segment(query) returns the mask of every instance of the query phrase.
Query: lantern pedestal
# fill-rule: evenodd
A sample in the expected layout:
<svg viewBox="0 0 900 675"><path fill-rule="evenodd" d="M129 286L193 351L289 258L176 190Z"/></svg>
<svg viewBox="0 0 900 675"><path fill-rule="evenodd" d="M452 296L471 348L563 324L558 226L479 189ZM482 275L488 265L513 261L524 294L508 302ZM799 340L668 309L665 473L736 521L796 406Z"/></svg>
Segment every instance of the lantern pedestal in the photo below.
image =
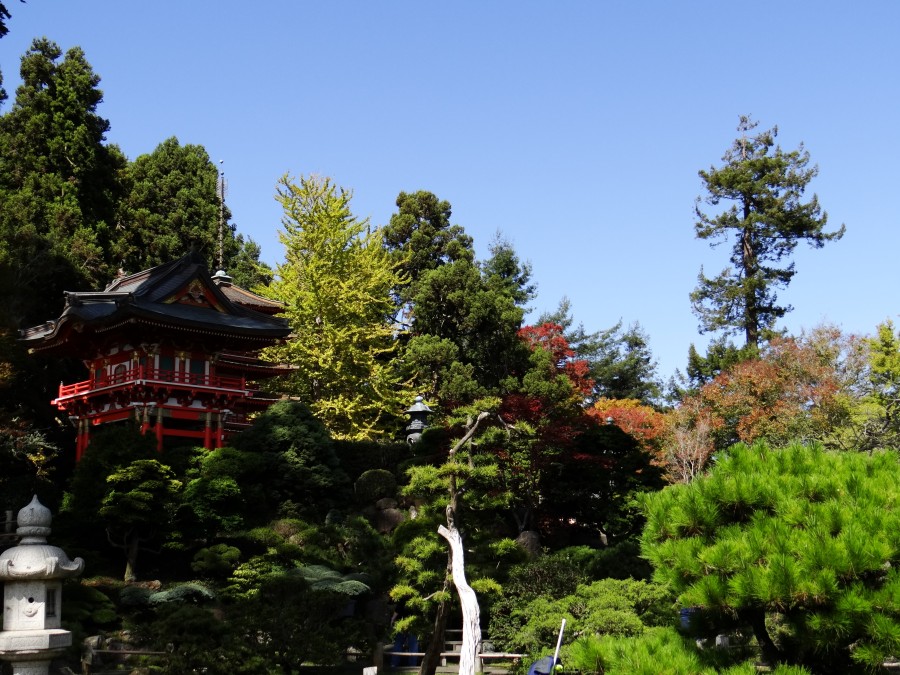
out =
<svg viewBox="0 0 900 675"><path fill-rule="evenodd" d="M0 553L0 581L4 581L3 596L3 629L0 633L0 659L11 663L13 675L48 675L51 662L63 654L72 643L72 634L60 626L62 578L80 575L84 562L79 558L71 561L62 549L47 544L46 538L50 531L51 514L36 498L19 512L17 533L20 537L19 545Z"/></svg>
<svg viewBox="0 0 900 675"><path fill-rule="evenodd" d="M72 643L72 636L70 632L62 629L48 629L44 630L26 630L4 631L0 632L0 656L6 661L11 662L14 675L48 675L50 665L53 659L60 657Z"/></svg>

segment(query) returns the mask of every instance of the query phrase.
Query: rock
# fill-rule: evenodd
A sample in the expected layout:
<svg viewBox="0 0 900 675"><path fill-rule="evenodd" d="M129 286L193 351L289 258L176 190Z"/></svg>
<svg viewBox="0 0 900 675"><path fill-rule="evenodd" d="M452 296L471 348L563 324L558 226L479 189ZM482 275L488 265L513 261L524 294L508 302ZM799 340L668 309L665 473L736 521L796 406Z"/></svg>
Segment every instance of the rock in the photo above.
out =
<svg viewBox="0 0 900 675"><path fill-rule="evenodd" d="M541 552L540 536L538 532L533 530L522 531L516 540L516 543L524 549L529 557L532 558L539 556Z"/></svg>

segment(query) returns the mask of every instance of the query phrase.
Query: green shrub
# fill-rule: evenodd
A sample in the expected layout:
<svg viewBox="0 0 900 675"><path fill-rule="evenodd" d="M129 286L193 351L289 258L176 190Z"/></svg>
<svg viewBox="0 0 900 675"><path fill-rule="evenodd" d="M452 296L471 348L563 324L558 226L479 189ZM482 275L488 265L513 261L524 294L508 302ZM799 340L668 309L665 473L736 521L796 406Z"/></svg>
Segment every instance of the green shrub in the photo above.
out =
<svg viewBox="0 0 900 675"><path fill-rule="evenodd" d="M671 594L664 587L650 582L630 580L604 579L591 584L577 586L575 592L557 599L545 594L525 603L513 606L503 620L496 619L491 622L490 634L505 650L535 654L555 643L561 620L566 618L568 634L633 636L642 634L646 627L673 623L674 617Z"/></svg>
<svg viewBox="0 0 900 675"><path fill-rule="evenodd" d="M743 654L721 649L698 649L693 640L682 636L673 628L648 628L642 635L631 637L622 637L587 635L580 637L561 651L561 659L566 669L578 670L584 673L599 673L603 675L754 675L758 672L752 660L748 662ZM810 671L800 667L781 665L772 670L773 675L810 675Z"/></svg>
<svg viewBox="0 0 900 675"><path fill-rule="evenodd" d="M357 500L363 504L369 504L385 497L395 497L397 490L397 482L394 474L389 471L381 469L370 469L359 476L354 485L355 492Z"/></svg>
<svg viewBox="0 0 900 675"><path fill-rule="evenodd" d="M201 584L194 582L181 583L165 590L154 593L148 597L149 605L157 605L174 602L179 603L186 603L201 604L205 602L212 602L215 598L215 594L206 587Z"/></svg>
<svg viewBox="0 0 900 675"><path fill-rule="evenodd" d="M235 570L240 561L241 552L238 548L223 543L219 543L207 548L200 549L195 555L191 567L196 573L209 578L224 579Z"/></svg>

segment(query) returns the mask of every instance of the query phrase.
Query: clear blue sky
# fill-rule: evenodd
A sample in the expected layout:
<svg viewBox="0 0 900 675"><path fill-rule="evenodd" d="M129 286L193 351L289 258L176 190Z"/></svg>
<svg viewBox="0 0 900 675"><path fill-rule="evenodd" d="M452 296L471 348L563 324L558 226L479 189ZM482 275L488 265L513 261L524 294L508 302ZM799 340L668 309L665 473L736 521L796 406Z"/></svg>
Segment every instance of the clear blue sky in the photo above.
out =
<svg viewBox="0 0 900 675"><path fill-rule="evenodd" d="M102 80L101 114L112 122L108 138L133 159L169 137L206 147L214 161L222 160L230 190L227 199L238 228L261 244L265 261L281 262L280 211L272 195L281 174L323 173L354 192L354 211L379 226L389 221L398 191L430 190L453 205L453 220L473 236L482 258L498 230L532 266L539 289L534 311L553 309L564 295L570 298L576 319L590 331L638 321L646 331L664 379L684 365L689 344L705 345L688 302L702 264L711 275L726 266L727 248L711 249L693 236L693 204L702 187L696 171L717 163L733 139L739 115L750 113L765 127L779 125L781 146L790 150L803 140L821 171L813 186L834 227L847 223L845 239L820 250L797 249L797 276L781 298L796 308L781 325L794 333L828 320L851 332L870 333L878 322L897 314L898 209L900 2L670 2L534 1L442 2L164 0L152 3L117 0L4 0L12 14L9 35L0 41L0 64L10 96L17 85L18 61L34 37L47 36L64 49L79 45Z"/></svg>

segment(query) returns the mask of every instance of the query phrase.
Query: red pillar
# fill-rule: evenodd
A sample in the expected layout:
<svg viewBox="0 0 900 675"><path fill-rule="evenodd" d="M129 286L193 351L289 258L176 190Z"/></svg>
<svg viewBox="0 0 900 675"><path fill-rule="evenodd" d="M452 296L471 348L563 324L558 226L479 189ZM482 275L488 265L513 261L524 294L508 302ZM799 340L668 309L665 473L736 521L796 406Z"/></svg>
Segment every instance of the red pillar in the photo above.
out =
<svg viewBox="0 0 900 675"><path fill-rule="evenodd" d="M145 405L143 409L141 424L140 429L141 435L146 435L146 433L149 428L149 416L148 407Z"/></svg>
<svg viewBox="0 0 900 675"><path fill-rule="evenodd" d="M80 461L89 444L90 438L90 423L88 419L80 419L77 421L76 444L76 461Z"/></svg>

